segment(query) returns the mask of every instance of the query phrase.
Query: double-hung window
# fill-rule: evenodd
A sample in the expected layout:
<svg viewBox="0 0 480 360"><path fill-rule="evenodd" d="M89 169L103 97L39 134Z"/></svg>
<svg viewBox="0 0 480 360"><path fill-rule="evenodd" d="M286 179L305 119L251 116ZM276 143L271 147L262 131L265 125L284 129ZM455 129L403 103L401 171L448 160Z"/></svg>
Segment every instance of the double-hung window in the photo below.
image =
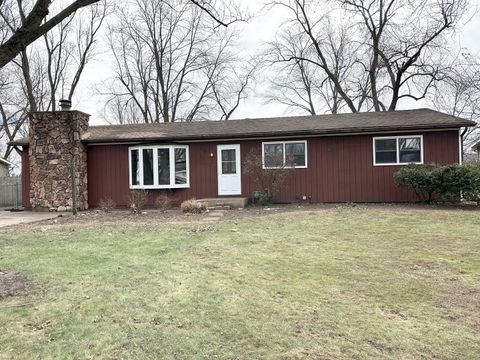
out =
<svg viewBox="0 0 480 360"><path fill-rule="evenodd" d="M130 188L135 189L176 188L185 188L189 187L189 149L187 145L158 145L156 146L137 146L129 148L129 166Z"/></svg>
<svg viewBox="0 0 480 360"><path fill-rule="evenodd" d="M302 141L266 142L262 143L263 168L267 169L284 168L307 168L307 141Z"/></svg>
<svg viewBox="0 0 480 360"><path fill-rule="evenodd" d="M412 163L419 164L423 164L423 138L420 134L413 136L404 136L382 137L373 137L374 166L387 165L403 165Z"/></svg>

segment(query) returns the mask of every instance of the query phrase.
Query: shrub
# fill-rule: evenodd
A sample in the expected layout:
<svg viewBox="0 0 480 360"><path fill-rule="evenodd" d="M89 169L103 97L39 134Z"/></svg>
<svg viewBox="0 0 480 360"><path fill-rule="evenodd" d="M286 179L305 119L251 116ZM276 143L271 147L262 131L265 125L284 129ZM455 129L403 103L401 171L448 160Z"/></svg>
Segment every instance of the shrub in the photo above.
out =
<svg viewBox="0 0 480 360"><path fill-rule="evenodd" d="M458 202L461 198L462 190L469 188L471 181L471 175L467 167L457 164L448 165L437 167L434 171L434 175L437 186L437 191L441 201L451 201Z"/></svg>
<svg viewBox="0 0 480 360"><path fill-rule="evenodd" d="M283 167L272 169L264 169L262 165L263 161L262 156L252 151L247 156L243 164L243 172L250 177L253 183L258 189L260 193L258 200L261 205L265 206L273 202L274 197L282 187L287 178L292 174L294 168Z"/></svg>
<svg viewBox="0 0 480 360"><path fill-rule="evenodd" d="M265 191L261 193L259 198L258 201L262 206L266 206L270 205L273 201L273 197L271 193L269 191Z"/></svg>
<svg viewBox="0 0 480 360"><path fill-rule="evenodd" d="M204 203L200 202L195 199L191 199L183 202L182 201L181 208L182 212L187 213L192 213L196 214L204 212L207 210L207 205Z"/></svg>
<svg viewBox="0 0 480 360"><path fill-rule="evenodd" d="M148 199L148 191L142 190L131 190L129 195L128 202L130 208L132 212L133 213L137 214L141 212L144 208L147 203Z"/></svg>
<svg viewBox="0 0 480 360"><path fill-rule="evenodd" d="M435 165L419 165L411 164L402 168L394 174L394 179L397 186L408 188L414 191L419 200L429 203L434 199L435 194L438 190L437 177L435 173Z"/></svg>
<svg viewBox="0 0 480 360"><path fill-rule="evenodd" d="M394 176L396 184L399 186L410 188L416 193L419 199L428 203L435 200L448 201L459 201L462 195L467 200L474 201L480 204L480 165L466 165L453 164L444 166L422 165L408 165L396 172Z"/></svg>
<svg viewBox="0 0 480 360"><path fill-rule="evenodd" d="M473 201L480 205L480 162L476 162L478 163L467 165L465 166L470 174L470 185L464 189L463 195L466 200Z"/></svg>
<svg viewBox="0 0 480 360"><path fill-rule="evenodd" d="M155 204L154 202L155 207L163 212L171 208L171 201L167 195L161 194L155 200Z"/></svg>
<svg viewBox="0 0 480 360"><path fill-rule="evenodd" d="M106 198L102 198L99 203L99 207L103 212L108 213L109 213L115 208L116 204L113 199L112 199L109 197L104 197Z"/></svg>

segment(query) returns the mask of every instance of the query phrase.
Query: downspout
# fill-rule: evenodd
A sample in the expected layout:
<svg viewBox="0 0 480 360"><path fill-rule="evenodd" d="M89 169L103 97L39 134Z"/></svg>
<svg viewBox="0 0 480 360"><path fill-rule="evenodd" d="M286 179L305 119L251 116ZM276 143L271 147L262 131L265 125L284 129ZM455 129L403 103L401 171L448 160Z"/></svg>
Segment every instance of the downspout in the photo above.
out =
<svg viewBox="0 0 480 360"><path fill-rule="evenodd" d="M466 135L468 129L466 126L462 133L461 128L459 130L459 164L462 165L463 163L463 140L465 135Z"/></svg>

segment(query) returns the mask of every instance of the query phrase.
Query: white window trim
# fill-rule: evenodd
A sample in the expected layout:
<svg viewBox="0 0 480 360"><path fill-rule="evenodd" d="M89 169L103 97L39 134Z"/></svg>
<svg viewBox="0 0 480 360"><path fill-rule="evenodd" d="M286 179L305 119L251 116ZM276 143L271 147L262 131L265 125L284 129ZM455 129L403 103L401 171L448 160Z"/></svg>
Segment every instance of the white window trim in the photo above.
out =
<svg viewBox="0 0 480 360"><path fill-rule="evenodd" d="M165 189L186 188L190 188L189 149L189 145L146 145L144 146L133 146L128 148L129 164L129 189ZM140 172L140 184L143 184L143 149L152 149L154 154L153 159L153 167L154 185L132 185L132 158L131 154L132 150L138 150ZM170 184L166 185L158 185L158 149L169 149L170 169ZM187 181L186 184L175 184L175 148L186 149L186 177Z"/></svg>
<svg viewBox="0 0 480 360"><path fill-rule="evenodd" d="M276 141L262 142L262 168L265 169L277 169L286 168L303 169L308 167L308 155L307 140L293 140L291 141ZM266 167L265 164L265 145L272 144L282 144L283 148L283 164L287 163L286 162L286 158L285 145L290 143L304 143L305 147L305 165L303 166L293 166L271 167Z"/></svg>
<svg viewBox="0 0 480 360"><path fill-rule="evenodd" d="M420 162L416 162L413 164L424 164L424 148L423 135L403 135L401 136L391 136L373 137L372 141L373 157L373 166L395 166L412 164L412 162L400 162L400 148L399 150L400 139L411 138L420 138L420 158L421 156ZM376 154L375 141L383 139L396 139L396 163L376 163Z"/></svg>

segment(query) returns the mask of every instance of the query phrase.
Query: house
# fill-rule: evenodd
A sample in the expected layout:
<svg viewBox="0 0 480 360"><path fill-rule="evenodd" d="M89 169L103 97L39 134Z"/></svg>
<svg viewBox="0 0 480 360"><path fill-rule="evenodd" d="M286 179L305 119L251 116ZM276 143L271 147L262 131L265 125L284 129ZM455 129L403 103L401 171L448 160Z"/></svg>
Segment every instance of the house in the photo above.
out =
<svg viewBox="0 0 480 360"><path fill-rule="evenodd" d="M473 122L427 109L403 111L289 117L200 122L95 126L88 126L89 115L78 111L37 112L31 115L30 137L14 141L13 145L22 150L23 196L25 208L67 208L72 206L72 176L78 190L78 203L80 208L95 207L104 199L111 198L119 206L128 206L127 198L132 189L148 189L150 204L160 194L166 194L178 203L186 199L240 196L249 197L260 188L242 170L242 165L249 153L262 154L265 168L293 166L292 173L276 197L277 202L404 202L417 200L413 192L395 186L393 174L407 163L426 163L446 164L462 162L461 127L474 126ZM276 155L276 160L266 160L272 155Z"/></svg>
<svg viewBox="0 0 480 360"><path fill-rule="evenodd" d="M13 167L13 164L8 161L4 159L0 158L0 178L3 177L8 177L10 174L10 168Z"/></svg>
<svg viewBox="0 0 480 360"><path fill-rule="evenodd" d="M479 141L474 145L472 146L472 150L476 153L475 157L475 161L480 161L480 141Z"/></svg>

